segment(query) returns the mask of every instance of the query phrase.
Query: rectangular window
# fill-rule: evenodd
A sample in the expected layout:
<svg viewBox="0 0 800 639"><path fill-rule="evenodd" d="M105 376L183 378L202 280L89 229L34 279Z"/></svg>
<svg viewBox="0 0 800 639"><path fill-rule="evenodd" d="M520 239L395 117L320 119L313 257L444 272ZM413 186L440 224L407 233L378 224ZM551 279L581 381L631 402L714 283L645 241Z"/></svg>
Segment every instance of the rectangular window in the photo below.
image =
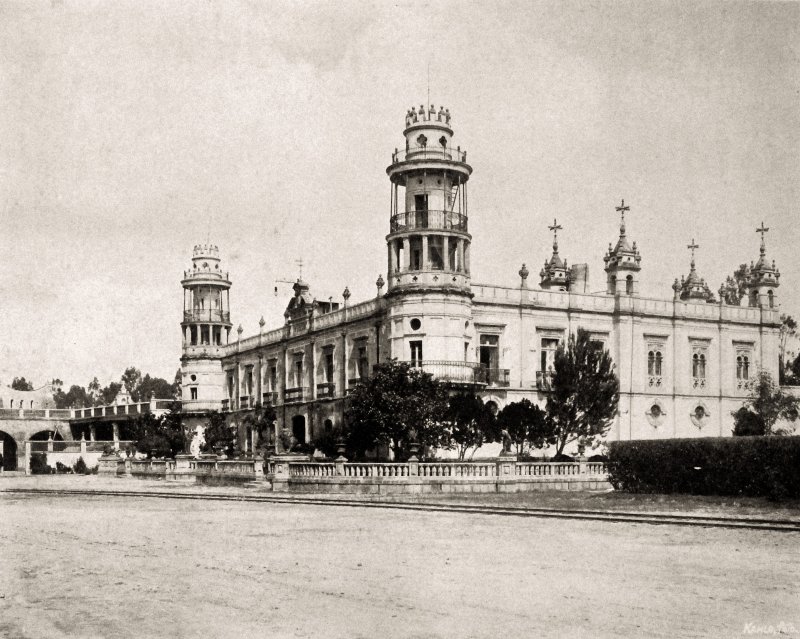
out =
<svg viewBox="0 0 800 639"><path fill-rule="evenodd" d="M362 346L358 348L358 356L357 361L358 371L358 375L361 379L365 379L369 377L369 363L367 350L367 346Z"/></svg>
<svg viewBox="0 0 800 639"><path fill-rule="evenodd" d="M559 344L559 339L555 338L541 338L541 350L540 371L543 372L552 371L554 360L555 352Z"/></svg>
<svg viewBox="0 0 800 639"><path fill-rule="evenodd" d="M422 340L416 340L409 343L410 347L411 362L413 366L420 366L423 360L422 345Z"/></svg>
<svg viewBox="0 0 800 639"><path fill-rule="evenodd" d="M410 270L422 270L423 263L422 254L422 239L419 237L411 237L409 245L410 259Z"/></svg>
<svg viewBox="0 0 800 639"><path fill-rule="evenodd" d="M457 260L458 252L458 242L455 238L451 238L448 247L448 269L454 272L460 270L458 266Z"/></svg>
<svg viewBox="0 0 800 639"><path fill-rule="evenodd" d="M302 359L296 359L294 365L294 387L298 388L303 386L303 363Z"/></svg>
<svg viewBox="0 0 800 639"><path fill-rule="evenodd" d="M415 224L416 228L428 228L428 194L417 194L414 196L415 200Z"/></svg>
<svg viewBox="0 0 800 639"><path fill-rule="evenodd" d="M277 392L277 365L272 365L269 370L269 377L268 382L269 388L271 392Z"/></svg>
<svg viewBox="0 0 800 639"><path fill-rule="evenodd" d="M479 356L481 366L490 369L497 369L499 366L499 336L491 334L482 334L479 338Z"/></svg>
<svg viewBox="0 0 800 639"><path fill-rule="evenodd" d="M198 392L196 387L191 387L190 390L190 398L195 401L198 397Z"/></svg>
<svg viewBox="0 0 800 639"><path fill-rule="evenodd" d="M245 373L245 383L244 394L248 396L252 396L253 390L253 366L247 366Z"/></svg>
<svg viewBox="0 0 800 639"><path fill-rule="evenodd" d="M332 351L328 351L325 355L325 383L334 383L334 356Z"/></svg>
<svg viewBox="0 0 800 639"><path fill-rule="evenodd" d="M444 266L443 245L443 238L439 236L430 236L428 239L428 246L430 267L435 270L443 270Z"/></svg>

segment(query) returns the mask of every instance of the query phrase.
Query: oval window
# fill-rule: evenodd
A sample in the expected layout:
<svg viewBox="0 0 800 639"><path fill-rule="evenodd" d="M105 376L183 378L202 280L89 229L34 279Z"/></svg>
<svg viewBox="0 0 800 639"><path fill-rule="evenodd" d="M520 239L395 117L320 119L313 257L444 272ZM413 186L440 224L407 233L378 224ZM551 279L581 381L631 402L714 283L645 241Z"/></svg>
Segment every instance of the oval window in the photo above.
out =
<svg viewBox="0 0 800 639"><path fill-rule="evenodd" d="M416 318L412 318L414 319L411 319L410 324L411 329L415 331L420 329L421 327L421 323L420 319Z"/></svg>
<svg viewBox="0 0 800 639"><path fill-rule="evenodd" d="M695 416L698 420L702 420L705 416L706 414L705 409L701 406L697 406L694 412L695 412Z"/></svg>
<svg viewBox="0 0 800 639"><path fill-rule="evenodd" d="M197 378L195 374L192 374L190 377L191 381L194 382L195 382Z"/></svg>
<svg viewBox="0 0 800 639"><path fill-rule="evenodd" d="M662 413L660 406L654 404L651 408L650 411L652 416L656 418L660 417Z"/></svg>

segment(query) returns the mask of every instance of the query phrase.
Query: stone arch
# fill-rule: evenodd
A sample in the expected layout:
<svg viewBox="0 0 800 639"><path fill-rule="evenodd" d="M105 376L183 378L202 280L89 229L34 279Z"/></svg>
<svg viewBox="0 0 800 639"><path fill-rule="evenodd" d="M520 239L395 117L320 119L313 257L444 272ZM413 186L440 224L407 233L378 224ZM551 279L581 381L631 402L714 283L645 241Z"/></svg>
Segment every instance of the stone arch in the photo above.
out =
<svg viewBox="0 0 800 639"><path fill-rule="evenodd" d="M0 441L2 457L2 469L5 471L12 471L17 470L17 462L18 448L15 439L9 434L3 431L0 431Z"/></svg>
<svg viewBox="0 0 800 639"><path fill-rule="evenodd" d="M329 418L324 420L324 430L327 434L328 433L332 432L333 428L333 424L332 420Z"/></svg>

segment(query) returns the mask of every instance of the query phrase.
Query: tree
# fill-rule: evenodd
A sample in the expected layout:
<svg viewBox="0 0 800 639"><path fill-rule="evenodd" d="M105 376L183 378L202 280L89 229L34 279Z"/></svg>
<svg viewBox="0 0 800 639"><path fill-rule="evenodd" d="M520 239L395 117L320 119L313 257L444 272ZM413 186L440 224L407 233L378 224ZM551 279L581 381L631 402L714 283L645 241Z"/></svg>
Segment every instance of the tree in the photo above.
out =
<svg viewBox="0 0 800 639"><path fill-rule="evenodd" d="M380 444L390 446L397 460L405 458L409 443L415 442L428 447L439 447L446 442L447 429L443 423L448 406L446 388L429 374L406 363L393 360L376 366L372 377L356 386L350 396L350 405L345 415L349 426L349 441L351 448L361 455Z"/></svg>
<svg viewBox="0 0 800 639"><path fill-rule="evenodd" d="M577 335L571 334L565 344L560 344L555 352L551 388L547 401L547 412L554 425L557 450L556 454L561 456L566 445L577 440L586 445L590 445L607 432L617 411L619 392L619 383L614 371L614 365L608 350L596 348L587 331L579 329Z"/></svg>
<svg viewBox="0 0 800 639"><path fill-rule="evenodd" d="M520 455L530 448L539 448L556 443L554 424L549 418L545 410L531 403L526 397L520 401L507 404L500 412L497 419L499 428L506 430L516 448L516 453Z"/></svg>
<svg viewBox="0 0 800 639"><path fill-rule="evenodd" d="M732 413L734 420L734 427L732 433L735 436L762 436L766 434L765 425L761 417L755 413L751 411L746 407L742 406L736 411Z"/></svg>
<svg viewBox="0 0 800 639"><path fill-rule="evenodd" d="M23 391L33 391L34 389L33 384L25 379L24 375L23 377L14 377L11 386L12 390Z"/></svg>
<svg viewBox="0 0 800 639"><path fill-rule="evenodd" d="M216 411L209 411L206 416L206 423L204 433L205 442L201 448L202 452L212 453L216 447L222 447L225 454L229 454L233 451L234 435L232 428L228 425L224 414Z"/></svg>
<svg viewBox="0 0 800 639"><path fill-rule="evenodd" d="M145 414L130 422L123 424L121 431L124 438L135 441L137 450L149 457L173 457L184 450L185 442L185 435L179 411L171 411L157 418L151 413Z"/></svg>
<svg viewBox="0 0 800 639"><path fill-rule="evenodd" d="M169 399L174 398L174 386L162 378L156 377L151 377L147 373L140 380L139 384L135 388L132 397L135 402L145 402L149 401L151 397L162 399Z"/></svg>
<svg viewBox="0 0 800 639"><path fill-rule="evenodd" d="M741 264L734 272L732 276L728 276L722 286L722 297L725 303L729 305L739 306L742 299L746 296L749 282L749 269L747 264Z"/></svg>
<svg viewBox="0 0 800 639"><path fill-rule="evenodd" d="M133 367L126 368L121 377L121 381L127 392L132 398L135 401L140 401L137 399L138 393L138 388L141 382L142 377L140 369Z"/></svg>
<svg viewBox="0 0 800 639"><path fill-rule="evenodd" d="M448 435L449 445L457 448L459 460L463 461L468 451L472 449L471 457L484 442L497 440L496 420L492 411L484 403L482 399L473 393L463 393L450 396L446 419L450 426L450 430Z"/></svg>
<svg viewBox="0 0 800 639"><path fill-rule="evenodd" d="M67 393L59 389L53 396L57 408L78 408L89 407L93 405L93 401L89 396L85 388L77 385L72 385Z"/></svg>
<svg viewBox="0 0 800 639"><path fill-rule="evenodd" d="M277 435L273 432L273 426L277 418L276 412L274 408L271 404L263 405L260 403L256 403L252 411L247 414L242 420L244 424L252 429L252 432L257 434L259 444L259 448L264 448L269 444L270 438Z"/></svg>
<svg viewBox="0 0 800 639"><path fill-rule="evenodd" d="M732 414L735 419L735 430L737 424L736 419L738 415L742 425L739 430L744 430L744 420L748 419L748 426L753 423L757 423L751 418L745 418L739 414L742 409L755 415L763 425L763 435L784 435L793 432L794 428L775 428L776 422L780 419L794 422L797 418L800 407L800 399L781 390L780 386L775 383L771 375L766 371L761 370L758 374L753 390L742 408Z"/></svg>
<svg viewBox="0 0 800 639"><path fill-rule="evenodd" d="M786 351L789 341L797 336L797 330L798 325L796 320L791 315L781 314L780 318L781 322L779 341L779 384L785 383L786 367Z"/></svg>
<svg viewBox="0 0 800 639"><path fill-rule="evenodd" d="M96 403L98 406L102 406L112 404L116 398L122 387L122 384L114 382L110 382L108 385L100 390Z"/></svg>

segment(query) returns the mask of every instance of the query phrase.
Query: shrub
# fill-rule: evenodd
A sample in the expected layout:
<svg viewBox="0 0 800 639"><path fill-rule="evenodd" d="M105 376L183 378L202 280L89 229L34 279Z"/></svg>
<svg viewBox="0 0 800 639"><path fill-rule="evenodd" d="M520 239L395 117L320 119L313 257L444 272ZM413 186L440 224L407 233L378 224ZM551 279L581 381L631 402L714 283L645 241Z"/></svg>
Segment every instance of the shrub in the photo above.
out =
<svg viewBox="0 0 800 639"><path fill-rule="evenodd" d="M83 458L84 457L79 457L73 468L74 472L77 474L81 474L85 475L90 474L90 472Z"/></svg>
<svg viewBox="0 0 800 639"><path fill-rule="evenodd" d="M40 452L31 453L30 460L30 469L32 474L53 474L53 469L47 464L46 453Z"/></svg>
<svg viewBox="0 0 800 639"><path fill-rule="evenodd" d="M563 463L566 462L574 462L575 460L574 458L568 455L560 453L552 457L551 462Z"/></svg>
<svg viewBox="0 0 800 639"><path fill-rule="evenodd" d="M56 464L56 473L59 474L67 474L72 473L72 469L68 466L62 463L57 461Z"/></svg>
<svg viewBox="0 0 800 639"><path fill-rule="evenodd" d="M746 407L743 406L733 413L734 421L734 427L732 432L734 436L760 436L766 434L766 426L761 416L753 412Z"/></svg>
<svg viewBox="0 0 800 639"><path fill-rule="evenodd" d="M742 437L732 438L710 438L614 442L609 445L609 480L615 489L643 493L679 493L703 495L750 496L764 496L774 499L800 497L800 437Z"/></svg>

